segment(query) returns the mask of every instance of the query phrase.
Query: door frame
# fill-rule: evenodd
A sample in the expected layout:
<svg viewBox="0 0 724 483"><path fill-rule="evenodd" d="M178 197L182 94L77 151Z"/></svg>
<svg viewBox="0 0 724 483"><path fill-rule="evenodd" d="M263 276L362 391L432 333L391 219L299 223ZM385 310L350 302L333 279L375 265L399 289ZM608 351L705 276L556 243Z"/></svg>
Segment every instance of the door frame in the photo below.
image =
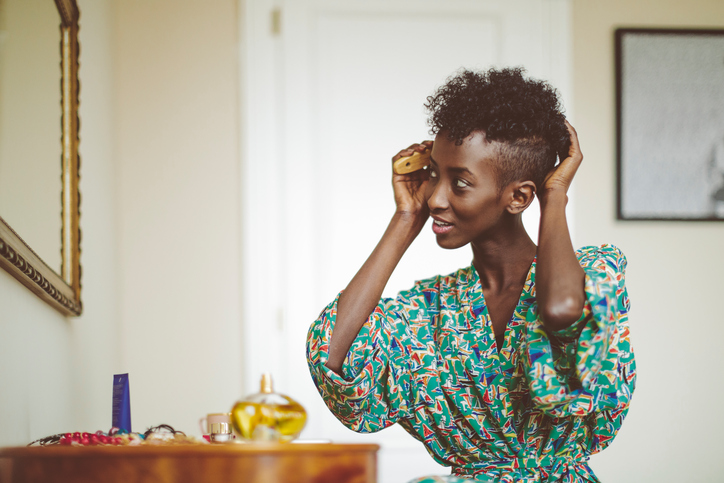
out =
<svg viewBox="0 0 724 483"><path fill-rule="evenodd" d="M331 10L401 12L414 8L416 12L434 12L446 7L458 13L467 9L476 12L494 10L499 3L491 0L464 0L453 2L426 0L396 0L392 7L388 1L288 0L239 0L240 82L239 110L241 119L240 147L241 161L240 179L242 228L240 252L242 284L241 311L242 335L243 387L245 393L256 392L261 372L272 372L283 380L285 355L283 339L287 322L285 316L286 282L285 243L287 232L285 212L290 202L284 198L284 185L266 181L283 179L290 174L284 172L283 161L290 148L281 146L277 141L284 138L284 87L280 81L284 68L284 33L289 28L283 12L287 6L304 4ZM572 119L572 23L571 0L510 0L518 3L535 2L543 8L544 35L549 43L547 52L559 54L549 56L549 81L559 89L568 118ZM569 193L568 215L569 229L573 235L574 186Z"/></svg>

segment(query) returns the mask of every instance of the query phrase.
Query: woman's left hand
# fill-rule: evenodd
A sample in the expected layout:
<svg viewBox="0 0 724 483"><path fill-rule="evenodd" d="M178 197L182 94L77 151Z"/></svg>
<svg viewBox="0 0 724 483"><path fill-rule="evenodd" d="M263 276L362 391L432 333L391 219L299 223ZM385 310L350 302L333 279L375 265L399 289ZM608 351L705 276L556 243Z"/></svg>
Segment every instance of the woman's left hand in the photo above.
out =
<svg viewBox="0 0 724 483"><path fill-rule="evenodd" d="M561 193L565 195L583 159L576 131L567 120L565 122L569 132L571 144L569 149L568 156L564 159L548 173L545 179L541 190L539 190L539 196L542 203L550 194L557 193Z"/></svg>
<svg viewBox="0 0 724 483"><path fill-rule="evenodd" d="M538 194L541 208L536 268L536 297L538 305L538 313L545 326L551 330L560 330L568 327L581 317L586 299L584 289L585 274L579 263L572 245L566 219L565 209L567 202L567 191L583 158L575 129L566 120L571 142L567 157L548 173Z"/></svg>

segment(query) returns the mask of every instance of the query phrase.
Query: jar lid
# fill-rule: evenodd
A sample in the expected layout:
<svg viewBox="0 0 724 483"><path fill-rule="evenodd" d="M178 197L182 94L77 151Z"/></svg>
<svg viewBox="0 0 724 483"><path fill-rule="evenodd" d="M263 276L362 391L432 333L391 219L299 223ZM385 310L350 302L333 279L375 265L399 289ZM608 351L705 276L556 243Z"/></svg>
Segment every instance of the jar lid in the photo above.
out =
<svg viewBox="0 0 724 483"><path fill-rule="evenodd" d="M214 422L209 425L210 434L230 434L232 431L229 423L225 422Z"/></svg>

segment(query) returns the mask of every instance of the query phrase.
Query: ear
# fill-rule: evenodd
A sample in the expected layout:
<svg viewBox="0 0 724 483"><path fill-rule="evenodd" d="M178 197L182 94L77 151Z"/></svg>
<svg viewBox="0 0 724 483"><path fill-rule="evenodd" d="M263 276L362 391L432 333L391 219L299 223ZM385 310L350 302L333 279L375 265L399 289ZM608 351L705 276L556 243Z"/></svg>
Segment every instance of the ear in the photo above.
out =
<svg viewBox="0 0 724 483"><path fill-rule="evenodd" d="M519 181L512 183L509 187L510 201L506 209L510 214L520 214L530 205L535 197L536 187L534 182L530 181Z"/></svg>

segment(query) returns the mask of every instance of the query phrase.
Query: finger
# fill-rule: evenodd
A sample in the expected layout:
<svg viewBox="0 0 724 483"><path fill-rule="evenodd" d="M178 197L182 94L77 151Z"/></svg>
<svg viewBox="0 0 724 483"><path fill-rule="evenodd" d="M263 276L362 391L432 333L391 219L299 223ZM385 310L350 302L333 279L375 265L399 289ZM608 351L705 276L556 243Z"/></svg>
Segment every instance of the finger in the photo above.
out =
<svg viewBox="0 0 724 483"><path fill-rule="evenodd" d="M399 176L404 176L407 181L416 182L423 182L429 179L429 170L418 170L413 172L412 172Z"/></svg>
<svg viewBox="0 0 724 483"><path fill-rule="evenodd" d="M566 120L565 123L569 132L571 143L568 155L565 159L561 160L560 164L553 170L557 176L570 182L574 176L582 161L583 157L576 132L572 125Z"/></svg>
<svg viewBox="0 0 724 483"><path fill-rule="evenodd" d="M407 149L401 150L398 154L393 157L393 161L401 157L410 156L416 152L423 152L429 148L423 144L417 143L410 145Z"/></svg>
<svg viewBox="0 0 724 483"><path fill-rule="evenodd" d="M402 157L404 157L411 156L415 151L412 146L411 147L403 150L396 154L392 159L393 162L396 161Z"/></svg>
<svg viewBox="0 0 724 483"><path fill-rule="evenodd" d="M407 148L401 151L392 158L393 163L402 157L412 156L416 152L422 153L432 148L434 141L430 140L426 140L421 143L412 144Z"/></svg>
<svg viewBox="0 0 724 483"><path fill-rule="evenodd" d="M571 182L580 165L582 157L579 157L577 161L575 157L568 157L556 167L551 171L551 176L555 176L569 183Z"/></svg>
<svg viewBox="0 0 724 483"><path fill-rule="evenodd" d="M573 126L572 126L568 120L565 120L566 127L568 128L570 139L571 144L569 150L568 156L571 157L578 155L582 158L582 154L577 134L577 132Z"/></svg>
<svg viewBox="0 0 724 483"><path fill-rule="evenodd" d="M429 174L427 170L419 170L417 171L405 174L398 174L393 171L392 182L395 185L402 187L408 191L418 191L423 189L429 179Z"/></svg>

